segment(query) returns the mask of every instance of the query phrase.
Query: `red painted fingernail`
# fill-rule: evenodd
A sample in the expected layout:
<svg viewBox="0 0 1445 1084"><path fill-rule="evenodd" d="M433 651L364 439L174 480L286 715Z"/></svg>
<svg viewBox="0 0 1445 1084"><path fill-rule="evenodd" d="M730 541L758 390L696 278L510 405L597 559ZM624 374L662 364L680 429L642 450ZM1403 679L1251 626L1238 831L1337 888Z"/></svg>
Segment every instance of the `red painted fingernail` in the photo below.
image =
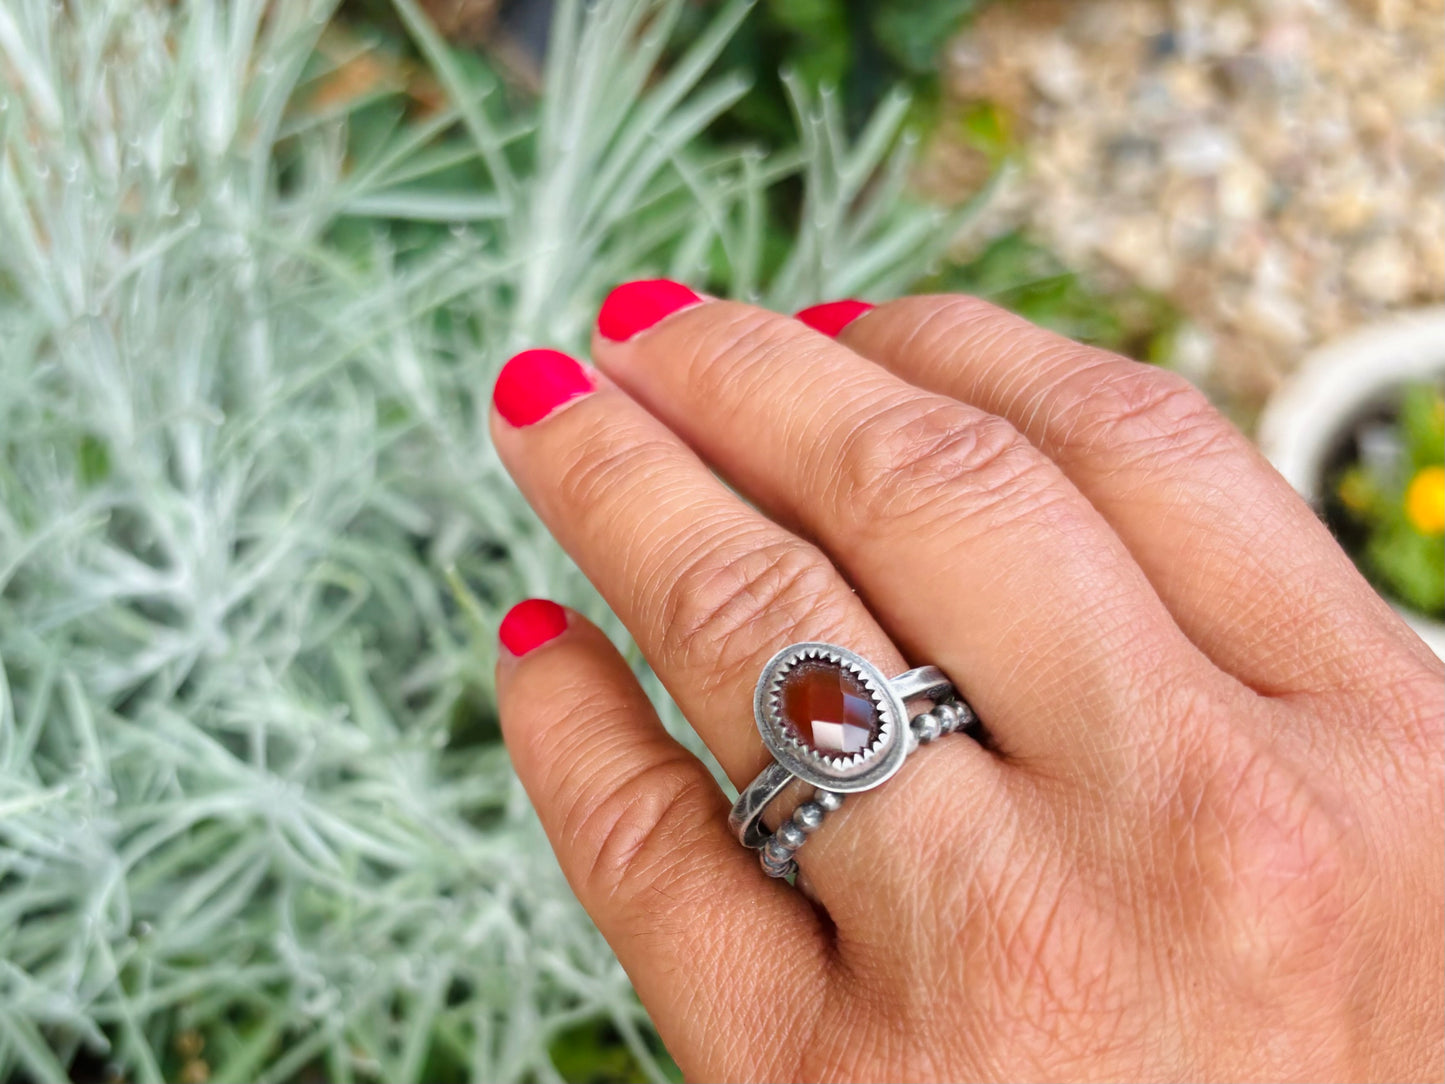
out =
<svg viewBox="0 0 1445 1084"><path fill-rule="evenodd" d="M595 385L589 373L578 361L559 351L548 349L529 349L511 358L501 370L494 388L494 402L498 411L507 422L516 427L528 426L543 419L564 403L595 390Z"/></svg>
<svg viewBox="0 0 1445 1084"><path fill-rule="evenodd" d="M544 599L528 599L514 605L505 616L499 626L499 639L508 652L519 657L560 635L567 627L567 612L557 603Z"/></svg>
<svg viewBox="0 0 1445 1084"><path fill-rule="evenodd" d="M864 301L852 299L845 299L815 305L804 309L794 314L794 318L811 328L831 337L836 337L849 323L877 306Z"/></svg>
<svg viewBox="0 0 1445 1084"><path fill-rule="evenodd" d="M602 337L615 342L622 342L653 326L666 317L684 308L700 303L703 299L686 285L667 279L652 279L628 282L615 287L603 302L598 314L597 327Z"/></svg>

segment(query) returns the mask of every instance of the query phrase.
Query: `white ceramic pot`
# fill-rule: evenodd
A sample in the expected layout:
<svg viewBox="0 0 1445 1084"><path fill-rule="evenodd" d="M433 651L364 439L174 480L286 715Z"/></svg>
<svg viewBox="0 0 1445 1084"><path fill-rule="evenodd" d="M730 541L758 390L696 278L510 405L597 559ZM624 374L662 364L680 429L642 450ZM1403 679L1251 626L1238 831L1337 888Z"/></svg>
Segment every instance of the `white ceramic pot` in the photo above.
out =
<svg viewBox="0 0 1445 1084"><path fill-rule="evenodd" d="M1300 494L1318 509L1322 506L1325 460L1369 406L1386 399L1403 384L1445 377L1445 307L1409 313L1366 328L1314 352L1290 381L1273 396L1260 422L1259 443L1266 456ZM1445 626L1397 606L1400 613L1440 658L1445 658Z"/></svg>

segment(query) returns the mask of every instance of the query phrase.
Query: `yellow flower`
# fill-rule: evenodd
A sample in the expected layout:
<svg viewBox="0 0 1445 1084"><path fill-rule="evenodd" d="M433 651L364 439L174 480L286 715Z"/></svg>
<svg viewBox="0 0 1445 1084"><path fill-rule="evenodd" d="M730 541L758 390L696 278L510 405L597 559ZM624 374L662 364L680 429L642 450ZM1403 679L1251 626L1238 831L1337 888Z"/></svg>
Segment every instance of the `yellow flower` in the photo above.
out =
<svg viewBox="0 0 1445 1084"><path fill-rule="evenodd" d="M1405 512L1410 522L1420 533L1431 536L1445 534L1445 467L1431 466L1420 469L1408 485L1404 500Z"/></svg>

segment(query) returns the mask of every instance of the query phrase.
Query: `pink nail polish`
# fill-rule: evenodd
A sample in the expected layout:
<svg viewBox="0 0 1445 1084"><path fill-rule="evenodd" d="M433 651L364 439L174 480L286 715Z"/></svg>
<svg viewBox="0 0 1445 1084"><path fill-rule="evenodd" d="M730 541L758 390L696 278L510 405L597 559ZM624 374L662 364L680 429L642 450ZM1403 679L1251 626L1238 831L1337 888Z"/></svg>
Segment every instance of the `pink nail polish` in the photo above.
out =
<svg viewBox="0 0 1445 1084"><path fill-rule="evenodd" d="M811 306L795 313L794 318L815 330L834 338L851 322L877 306L864 301L852 299L844 299Z"/></svg>
<svg viewBox="0 0 1445 1084"><path fill-rule="evenodd" d="M599 311L597 325L599 333L609 341L622 342L653 326L666 317L684 308L700 303L703 299L686 285L667 279L629 281L614 288L604 301Z"/></svg>
<svg viewBox="0 0 1445 1084"><path fill-rule="evenodd" d="M567 627L567 612L556 603L545 599L529 599L518 603L511 608L500 623L498 634L503 647L514 656L520 657L560 635Z"/></svg>
<svg viewBox="0 0 1445 1084"><path fill-rule="evenodd" d="M589 373L578 361L559 351L547 349L532 349L521 352L508 361L498 376L492 397L499 413L513 427L524 427L540 421L564 403L595 390L595 385Z"/></svg>

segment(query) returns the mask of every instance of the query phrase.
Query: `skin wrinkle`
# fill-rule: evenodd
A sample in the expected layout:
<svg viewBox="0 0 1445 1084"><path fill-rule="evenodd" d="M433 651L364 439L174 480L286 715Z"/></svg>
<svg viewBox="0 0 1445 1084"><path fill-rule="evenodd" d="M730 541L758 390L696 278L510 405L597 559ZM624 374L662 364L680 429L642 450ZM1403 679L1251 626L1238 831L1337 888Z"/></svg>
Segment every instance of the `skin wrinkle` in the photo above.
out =
<svg viewBox="0 0 1445 1084"><path fill-rule="evenodd" d="M933 820L946 822L949 811L956 811L962 824L981 828L995 823L1012 801L999 762L975 745L937 743L911 757L891 785L848 801L839 812L830 815L826 827L799 855L805 869L821 867L824 871L867 866L871 891L862 897L846 892L829 903L840 930L840 953L851 960L853 950L866 956L880 950L888 957L896 953L898 939L929 928L929 916L913 887L917 868L930 868L951 839L964 854L975 846L967 826L945 837L927 830ZM980 809L991 810L987 822L969 811ZM846 932L850 926L863 931L851 939ZM920 818L920 810L931 812Z"/></svg>
<svg viewBox="0 0 1445 1084"><path fill-rule="evenodd" d="M789 1072L771 1079L796 1082L834 1080L868 1079L868 1071L862 1066L867 1055L861 1053L853 1054L850 1061L840 1063L838 1059L828 1057L827 1050L856 1050L859 1046L853 1038L864 1033L872 1034L877 1028L876 1017L856 1001L835 996L830 1013L817 1015L811 1022L808 1041L793 1049L792 1067ZM832 990L840 992L847 989L847 983L836 978L829 985Z"/></svg>
<svg viewBox="0 0 1445 1084"><path fill-rule="evenodd" d="M1057 533L1057 528L1051 528L1046 517L1042 514L1043 508L1036 506L1032 514L1021 514L1018 518L1020 526L1033 530L1037 530L1042 534ZM1098 615L1107 607L1110 594L1095 591L1091 585L1081 585L1072 592L1074 598L1100 598L1105 601L1093 603L1094 626L1099 627ZM1026 645L1021 651L1017 645L1007 653L1015 660L1015 668L1032 660L1037 662L1037 656L1031 656ZM1136 640L1135 635L1119 636L1121 652L1130 650L1128 645ZM995 639L1002 648L1011 638L1006 634ZM967 532L955 532L955 537L967 537ZM1071 513L1066 511L1060 514L1067 521ZM1099 566L1096 562L1088 567L1092 570L1097 570ZM1059 669L1059 660L1054 658L1054 669ZM886 522L880 515L875 522ZM1106 635L1097 639L1107 641ZM980 516L980 523L986 517Z"/></svg>
<svg viewBox="0 0 1445 1084"><path fill-rule="evenodd" d="M1000 412L1011 417L1015 411L1023 414L1024 422L1020 427L1046 454L1050 454L1050 440L1047 425L1040 426L1039 418L1059 417L1060 411L1050 412L1045 409L1047 400L1045 394L1028 395L1027 382L1022 379L1026 373L1040 369L1051 359L1051 352L1045 347L1035 347L1028 354L1023 365L1018 367L1020 382L1013 394L1013 401L1004 400L1008 405ZM1059 395L1062 401L1069 402L1076 408L1080 406L1076 398L1064 394ZM1074 411L1075 421L1083 411ZM985 389L982 394L988 395Z"/></svg>
<svg viewBox="0 0 1445 1084"><path fill-rule="evenodd" d="M1236 457L1243 439L1220 417L1192 384L1172 373L1111 359L1088 362L1068 375L1056 388L1056 398L1039 392L1034 398L1034 409L1045 420L1025 426L1028 432L1040 432L1045 453L1069 459L1087 471L1100 451L1107 451L1111 466L1122 456L1121 467L1134 469L1160 455L1187 460L1205 459L1238 477ZM1085 400L1089 406L1067 413L1047 408L1051 397L1055 403Z"/></svg>
<svg viewBox="0 0 1445 1084"><path fill-rule="evenodd" d="M657 522L657 547L653 552L669 554L664 560L652 562L644 580L643 598L650 603L644 608L656 614L651 642L661 645L671 664L667 669L686 671L699 661L693 649L696 622L687 620L684 607L696 604L692 594L699 582L717 576L717 571L773 546L789 544L784 538L738 511L694 521L679 532L676 524ZM703 679L720 687L726 684L726 676L709 664L710 677ZM685 630L689 634L680 641L671 638Z"/></svg>
<svg viewBox="0 0 1445 1084"><path fill-rule="evenodd" d="M807 367L798 363L813 351L816 337L791 321L784 325L772 314L741 306L723 304L703 306L678 315L677 322L705 319L719 322L713 335L692 339L691 349L683 351L683 381L697 391L701 401L714 404L741 400L736 394L739 373L756 374L757 385L746 387L748 396L765 394L779 372L793 379Z"/></svg>
<svg viewBox="0 0 1445 1084"><path fill-rule="evenodd" d="M564 450L564 457L558 465L555 488L557 510L598 505L599 497L619 487L627 488L649 464L675 459L678 449L663 433L645 434L628 419L609 419L603 413L598 431L589 433L587 440Z"/></svg>
<svg viewBox="0 0 1445 1084"><path fill-rule="evenodd" d="M624 544L617 550L623 554L624 569L641 566L628 574L635 580L641 580L647 589L643 597L662 597L655 581L669 579L670 559L678 559L681 555L673 537L673 523L669 520L646 516L619 516L613 521L626 528L627 523L633 524L634 536L617 540ZM742 528L750 528L739 506L736 511L723 506L702 514L701 520L695 510L699 503L690 499L686 507L692 510L692 522L700 528L719 528L726 523ZM630 610L626 598L609 599L621 610ZM617 493L622 487L605 485L597 493ZM675 484L677 492L685 491L680 481ZM656 561L655 555L666 555L662 561ZM608 594L607 584L602 584L604 594ZM673 489L666 485L662 491ZM669 545L662 545L666 537Z"/></svg>
<svg viewBox="0 0 1445 1084"><path fill-rule="evenodd" d="M593 813L590 804L608 797L596 785L598 781L609 777L614 766L628 763L635 744L627 741L627 729L614 726L619 720L600 720L597 731L604 736L586 744L574 743L569 751L568 742L558 742L550 731L538 736L539 747L534 755L539 763L547 765L543 777L548 787L559 793L565 793L569 781L582 781L572 800L563 804L559 824L566 837L575 843L585 822ZM659 733L659 746L666 751L662 761L674 768L691 761L686 752ZM578 690L583 694L589 690Z"/></svg>
<svg viewBox="0 0 1445 1084"><path fill-rule="evenodd" d="M995 931L992 956L996 977L995 987L1004 994L992 1013L1000 1026L1024 1047L1020 1052L1042 1067L1050 1061L1048 1050L1062 1038L1059 1032L1058 1005L1067 998L1057 988L1060 962L1052 957L1055 946L1051 938L1064 890L1052 875L1034 867L1034 862L1015 861L1019 874L1005 884L994 900L989 922ZM1053 901L1040 908L1039 899Z"/></svg>
<svg viewBox="0 0 1445 1084"><path fill-rule="evenodd" d="M1406 747L1401 753L1412 753L1417 763L1429 766L1432 770L1430 778L1438 782L1439 751L1445 742L1445 685L1441 673L1442 668L1438 664L1422 674L1391 675L1372 691L1371 700L1379 704L1377 708L1362 713L1367 717L1398 721L1398 725L1386 730ZM1398 770L1400 762L1391 761Z"/></svg>
<svg viewBox="0 0 1445 1084"><path fill-rule="evenodd" d="M1270 600L1253 595L1246 589L1251 576L1265 571L1261 563L1247 555L1239 558L1219 591L1226 610L1236 621L1273 633L1262 637L1264 644L1255 656L1262 670L1268 671L1273 663L1279 663L1278 672L1285 672L1288 663L1292 679L1287 683L1255 682L1254 689L1262 695L1286 700L1336 692L1357 686L1373 654L1358 623L1357 608L1348 598L1322 595L1312 600L1309 620L1280 613ZM1354 627L1361 660L1344 668L1332 658L1329 649L1337 637L1331 630L1338 627L1342 631ZM1193 552L1201 552L1211 544L1206 524L1196 524L1186 545ZM1199 644L1210 655L1218 642L1227 638L1228 630L1222 625L1214 635ZM1300 665L1299 658L1318 660L1312 666ZM1200 571L1201 584L1207 581L1206 573Z"/></svg>
<svg viewBox="0 0 1445 1084"><path fill-rule="evenodd" d="M962 827L957 834L924 836L916 859L921 867L939 869L945 873L939 880L950 889L937 904L941 917L956 916L958 929L964 926L968 915L989 892L988 853L997 854L1001 848L1011 850L1013 842L1022 837L1021 825L1023 816L1017 795L1009 785L1009 777L1000 772L994 776L988 806L992 812L989 822L973 822ZM924 912L930 903L915 897L911 901L916 921L910 922L906 929L921 932L929 929ZM946 781L940 778L934 791L944 789Z"/></svg>
<svg viewBox="0 0 1445 1084"><path fill-rule="evenodd" d="M1215 582L1210 585L1220 596L1223 607L1232 612L1238 621L1250 621L1257 626L1273 620L1270 615L1271 601L1239 589L1251 579L1268 574L1268 569L1257 554L1278 548L1279 543L1272 537L1256 539L1242 550L1230 550L1237 555L1233 568L1226 568L1227 583L1223 586ZM1180 551L1196 554L1219 550L1222 544L1206 522L1184 522L1186 536L1181 540ZM1219 641L1227 637L1227 628L1221 624L1214 635L1196 640L1207 655L1216 655ZM1172 499L1160 515L1161 519L1180 520L1173 512L1188 501L1188 494L1183 493ZM1199 578L1201 587L1210 578L1204 569L1193 572L1183 572L1184 579ZM1135 507L1145 507L1154 501L1146 496L1134 500ZM1278 651L1291 650L1287 637L1281 636ZM1260 692L1270 695L1284 690L1258 688ZM1269 518L1262 514L1258 519L1261 525L1268 524ZM1256 656L1263 662L1268 662L1269 654ZM1297 620L1291 620L1290 625L1298 625Z"/></svg>
<svg viewBox="0 0 1445 1084"><path fill-rule="evenodd" d="M592 860L584 872L585 883L593 896L613 905L629 900L623 891L664 892L672 883L664 876L666 855L690 851L686 845L703 815L715 819L720 809L698 809L694 790L703 782L694 773L682 774L677 763L661 762L646 766L623 780L607 799L588 809L576 826L573 836L583 854L591 854Z"/></svg>
<svg viewBox="0 0 1445 1084"><path fill-rule="evenodd" d="M1049 661L1060 685L1080 690L1069 702L1069 716L1085 726L1093 725L1095 720L1137 710L1137 704L1159 694L1167 685L1162 664L1152 665L1141 656L1146 648L1135 641L1134 626L1124 604L1102 598L1083 611L1097 631L1095 642L1102 650L1063 658L1039 654L1042 649L1033 646L1028 617L1021 616L1003 630L994 642L1012 658L1014 670L1004 672L1005 682L1032 663ZM1073 750L1073 755L1100 755L1102 774L1118 770L1117 762L1102 761L1102 754L1114 748L1131 748L1137 739L1128 730L1110 732L1110 736L1130 735L1125 742L1086 743ZM1135 672L1156 685L1122 685L1113 679L1118 670L1113 661L1127 651L1135 657ZM1016 765L1032 773L1049 773L1052 759L1032 759L1011 753ZM981 690L985 701L989 690Z"/></svg>
<svg viewBox="0 0 1445 1084"><path fill-rule="evenodd" d="M977 340L983 348L976 353L985 358L995 355L988 347L996 344L989 336L994 328L1000 330L998 318L1002 310L972 298L951 296L943 299L939 304L926 307L922 317L908 322L906 326L917 329L906 334L900 354L921 359L944 357L945 348L961 340Z"/></svg>
<svg viewBox="0 0 1445 1084"><path fill-rule="evenodd" d="M1088 928L1096 922L1107 924L1100 911L1086 899L1077 882L1076 857L1046 885L1044 876L1035 879L1036 888L1019 915L1018 951L1023 951L1025 979L1020 988L1028 991L1033 1005L1032 1020L1044 1033L1056 1038L1071 1016L1113 1015L1119 1010L1097 1005L1100 987L1108 1000L1108 968L1113 946L1106 936L1099 946Z"/></svg>
<svg viewBox="0 0 1445 1084"><path fill-rule="evenodd" d="M902 400L874 413L860 424L837 424L815 453L817 465L809 474L824 481L821 499L834 518L855 528L908 527L924 512L935 514L938 500L946 496L965 504L971 517L986 521L994 517L1003 501L1026 500L1047 491L1048 483L1037 475L1041 464L1022 454L1022 439L1005 423L941 399Z"/></svg>
<svg viewBox="0 0 1445 1084"><path fill-rule="evenodd" d="M655 640L666 645L679 670L704 665L714 676L702 679L723 688L741 676L738 666L749 666L756 673L761 645L773 638L758 635L757 626L765 622L796 631L803 613L820 617L817 635L841 633L845 622L833 616L836 606L823 600L839 597L837 578L826 559L801 542L781 533L759 531L752 545L745 536L738 536L724 549L698 531L686 557L667 573L667 583L654 593L660 601ZM751 632L753 641L739 648L732 646ZM821 613L813 614L815 602Z"/></svg>
<svg viewBox="0 0 1445 1084"><path fill-rule="evenodd" d="M715 549L699 546L699 555L679 568L667 593L659 640L678 652L679 659L694 665L709 659L725 678L734 677L737 663L755 664L761 643L768 643L773 638L758 635L758 625L782 623L796 630L799 616L816 604L823 607L824 619L819 622L819 636L839 631L842 623L831 619L828 598L837 597L838 581L830 564L816 551L792 538L782 536L761 540L756 548L745 548L725 559Z"/></svg>
<svg viewBox="0 0 1445 1084"><path fill-rule="evenodd" d="M940 869L939 884L944 887L938 906L943 928L960 930L985 958L998 949L995 922L999 901L1006 893L1007 878L1023 865L1035 834L1037 816L1024 809L1018 794L1017 780L1011 789L1006 779L1000 781L1005 800L992 802L990 808L997 811L986 832L982 825L966 847L947 850L938 842L920 857L932 861L925 868ZM927 960L932 927L926 921L912 927L917 951ZM937 964L948 975L949 958L941 955ZM967 968L980 961L965 960L957 966Z"/></svg>
<svg viewBox="0 0 1445 1084"><path fill-rule="evenodd" d="M1190 1015L1199 993L1187 979L1186 965L1193 962L1187 917L1190 912L1190 881L1180 876L1180 856L1184 851L1184 837L1198 818L1203 799L1202 789L1189 787L1182 774L1188 766L1205 764L1212 753L1207 748L1203 726L1191 731L1197 749L1183 744L1175 757L1162 761L1155 787L1143 789L1137 810L1129 814L1117 813L1108 823L1115 827L1105 853L1114 864L1128 875L1127 894L1136 902L1132 912L1140 917L1138 943L1158 946L1156 972L1167 980L1159 983L1168 1000L1176 1023L1167 1031L1179 1040L1176 1063L1181 1077L1185 1066L1199 1063L1200 1045L1191 1041ZM1140 826L1144 830L1142 847L1139 842Z"/></svg>
<svg viewBox="0 0 1445 1084"><path fill-rule="evenodd" d="M758 359L767 363L746 366L741 376L733 375L730 381L718 380L711 394L704 392L710 402L745 402L748 398L780 394L788 395L799 404L827 401L831 394L839 394L839 389L822 386L822 380L808 380L808 369L789 365L786 359L780 356L763 356ZM774 386L785 381L790 385L780 391ZM737 388L728 387L729 382L739 384ZM841 393L848 394L846 387Z"/></svg>
<svg viewBox="0 0 1445 1084"><path fill-rule="evenodd" d="M584 785L577 791L577 801L585 801L596 797L596 782L607 778L614 765L628 763L627 753L632 751L625 728L619 733L615 728L617 723L625 721L614 716L598 719L599 737L586 744L560 741L554 728L538 729L534 757L543 765L543 779L546 784L561 792L569 781L581 781ZM577 836L577 817L585 813L572 801L562 805L560 824L568 837L575 840ZM577 688L577 695L585 696L591 691L588 687ZM674 754L669 749L668 760Z"/></svg>

